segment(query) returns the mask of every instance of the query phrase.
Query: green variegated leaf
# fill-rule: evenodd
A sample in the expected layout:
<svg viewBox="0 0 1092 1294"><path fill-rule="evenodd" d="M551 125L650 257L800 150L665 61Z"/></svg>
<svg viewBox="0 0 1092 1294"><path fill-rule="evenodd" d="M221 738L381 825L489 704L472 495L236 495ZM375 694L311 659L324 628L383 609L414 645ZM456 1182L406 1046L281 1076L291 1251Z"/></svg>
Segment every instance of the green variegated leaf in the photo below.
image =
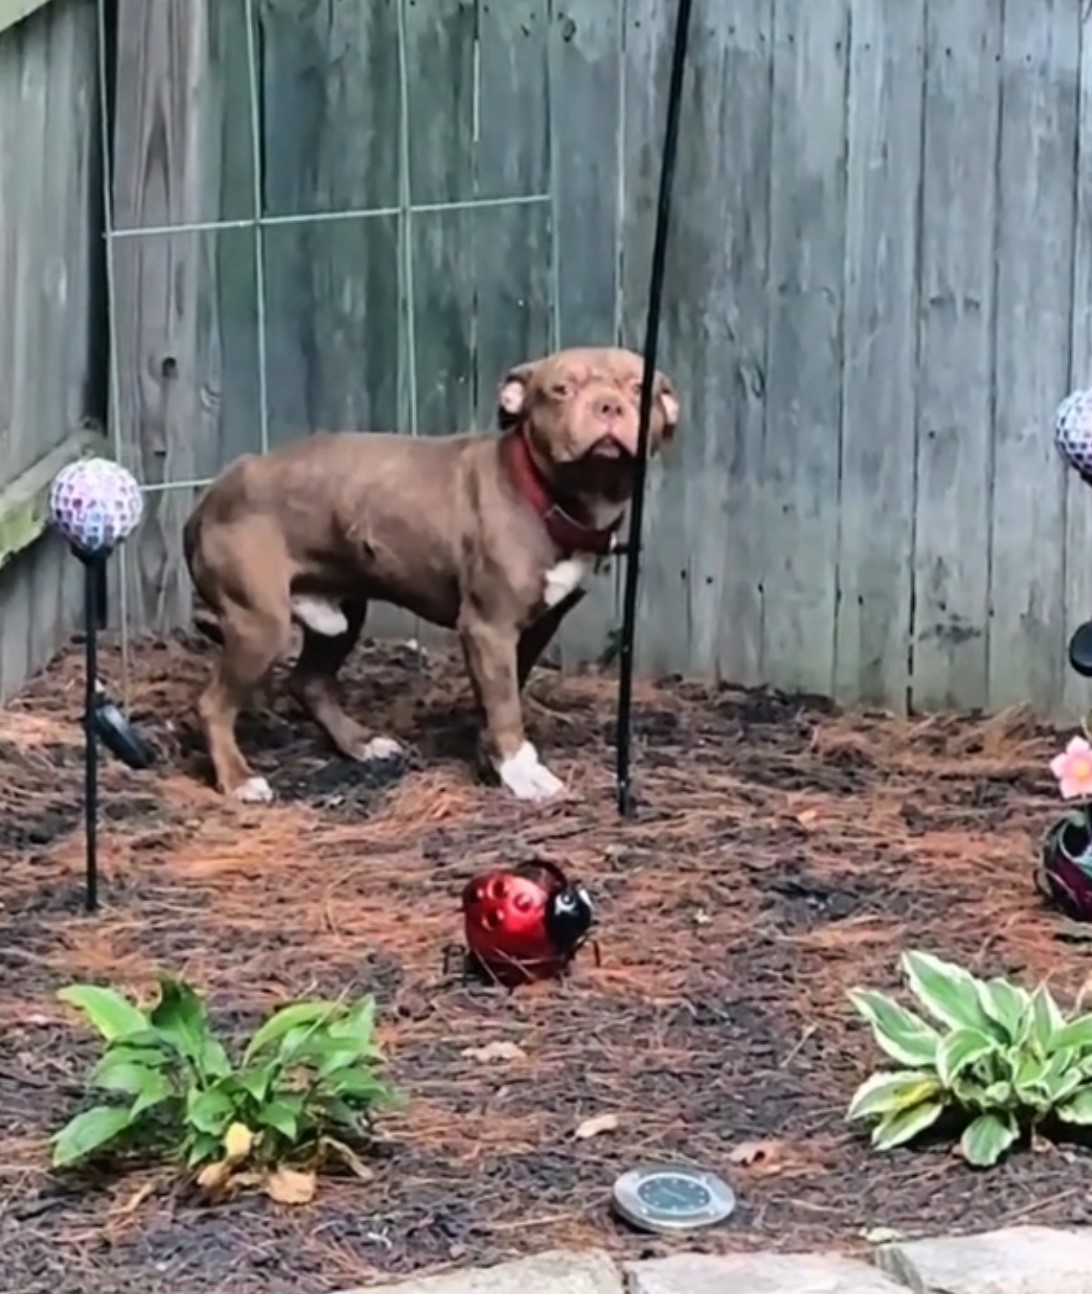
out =
<svg viewBox="0 0 1092 1294"><path fill-rule="evenodd" d="M876 1042L883 1051L898 1063L914 1069L933 1065L941 1036L933 1027L914 1013L904 1008L883 994L869 990L856 989L850 991L849 996L854 1007L871 1025Z"/></svg>
<svg viewBox="0 0 1092 1294"><path fill-rule="evenodd" d="M924 1102L912 1108L896 1112L886 1117L874 1128L871 1139L873 1147L880 1151L886 1151L908 1142L932 1126L944 1111L944 1102L937 1100Z"/></svg>
<svg viewBox="0 0 1092 1294"><path fill-rule="evenodd" d="M991 1113L980 1114L965 1130L960 1142L960 1149L965 1160L975 1167L988 1167L994 1165L1019 1136L1019 1130L1014 1117L1008 1113Z"/></svg>
<svg viewBox="0 0 1092 1294"><path fill-rule="evenodd" d="M1092 1014L1084 1014L1065 1024L1054 1031L1047 1044L1046 1049L1051 1055L1061 1051L1071 1051L1079 1053L1092 1052Z"/></svg>
<svg viewBox="0 0 1092 1294"><path fill-rule="evenodd" d="M901 966L911 989L922 1005L935 1019L953 1029L972 1029L1002 1041L1005 1036L1003 1030L988 1015L980 1002L980 982L960 967L924 952L914 951L902 954Z"/></svg>
<svg viewBox="0 0 1092 1294"><path fill-rule="evenodd" d="M991 1110L1005 1106L1012 1101L1014 1093L1013 1085L1005 1080L999 1080L990 1084L983 1089L979 1100L975 1103L975 1107L984 1110Z"/></svg>
<svg viewBox="0 0 1092 1294"><path fill-rule="evenodd" d="M1039 1055L1046 1055L1054 1049L1056 1038L1064 1026L1064 1017L1045 984L1040 984L1032 994L1030 1007L1032 1022L1028 1037L1028 1043ZM1063 1046L1070 1045L1063 1042Z"/></svg>
<svg viewBox="0 0 1092 1294"><path fill-rule="evenodd" d="M1048 1070L1048 1061L1029 1053L1020 1054L1014 1070L1013 1083L1018 1092L1022 1093L1039 1086L1042 1082Z"/></svg>
<svg viewBox="0 0 1092 1294"><path fill-rule="evenodd" d="M1028 1010L1030 1003L1030 994L1021 987L1012 984L1002 978L994 978L979 985L979 996L982 1007L991 1020L1001 1028L1011 1043L1019 1043L1024 1035L1028 1021Z"/></svg>
<svg viewBox="0 0 1092 1294"><path fill-rule="evenodd" d="M1067 1123L1084 1126L1092 1125L1092 1088L1086 1087L1079 1091L1068 1100L1058 1105L1055 1110L1057 1117Z"/></svg>
<svg viewBox="0 0 1092 1294"><path fill-rule="evenodd" d="M997 1050L996 1039L970 1028L956 1030L945 1038L937 1050L936 1067L939 1079L945 1087L950 1087L956 1077L980 1059Z"/></svg>
<svg viewBox="0 0 1092 1294"><path fill-rule="evenodd" d="M873 1075L862 1083L852 1098L846 1117L849 1120L888 1115L914 1106L940 1092L941 1086L935 1074L927 1071L906 1070L897 1072L882 1072Z"/></svg>

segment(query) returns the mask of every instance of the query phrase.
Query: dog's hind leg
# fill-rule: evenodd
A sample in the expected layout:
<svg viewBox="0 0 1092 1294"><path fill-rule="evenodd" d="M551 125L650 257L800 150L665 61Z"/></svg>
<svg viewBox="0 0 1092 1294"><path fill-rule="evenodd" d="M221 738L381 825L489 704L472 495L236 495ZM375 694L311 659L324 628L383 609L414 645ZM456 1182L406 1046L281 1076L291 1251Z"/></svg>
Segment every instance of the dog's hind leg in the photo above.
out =
<svg viewBox="0 0 1092 1294"><path fill-rule="evenodd" d="M223 792L244 803L268 803L274 797L266 780L252 773L238 746L235 729L238 716L288 646L292 628L287 595L282 606L254 607L233 602L220 604L219 618L224 640L222 652L210 682L198 702L198 709L218 786Z"/></svg>
<svg viewBox="0 0 1092 1294"><path fill-rule="evenodd" d="M303 629L303 648L288 681L289 688L298 702L325 731L336 748L346 757L361 761L390 758L400 753L400 745L391 739L379 736L369 737L365 729L345 713L339 695L336 675L359 639L367 611L367 602L345 604L342 608L345 624L342 632L333 634L320 632L324 628L338 629L338 625L328 611L319 616L304 599L294 599L293 606L295 617Z"/></svg>

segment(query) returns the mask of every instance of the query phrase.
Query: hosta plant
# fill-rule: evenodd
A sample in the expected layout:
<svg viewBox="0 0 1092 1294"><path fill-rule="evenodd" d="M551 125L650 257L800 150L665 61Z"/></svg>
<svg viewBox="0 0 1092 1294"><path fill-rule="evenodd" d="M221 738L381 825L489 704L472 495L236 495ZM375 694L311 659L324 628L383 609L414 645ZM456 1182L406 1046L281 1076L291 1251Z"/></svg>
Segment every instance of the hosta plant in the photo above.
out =
<svg viewBox="0 0 1092 1294"><path fill-rule="evenodd" d="M54 1167L69 1166L105 1151L137 1147L163 1152L197 1174L198 1183L210 1191L238 1184L262 1184L273 1197L300 1203L314 1191L314 1167L325 1151L334 1151L362 1175L367 1171L348 1143L368 1128L373 1109L395 1097L376 1075L382 1056L374 1037L374 1001L310 1001L288 1005L264 1021L236 1060L213 1031L202 999L186 983L164 976L155 1005L145 1011L112 989L81 984L61 990L60 999L79 1010L105 1041L104 1052L90 1074L90 1083L110 1099L77 1115L52 1138Z"/></svg>
<svg viewBox="0 0 1092 1294"><path fill-rule="evenodd" d="M928 1020L882 993L858 988L849 994L854 1007L870 1024L878 1046L898 1067L873 1074L857 1090L846 1113L849 1120L873 1120L872 1145L885 1151L912 1141L949 1113L963 1120L960 1152L970 1164L981 1167L994 1165L1023 1132L1037 1132L1048 1119L1074 1125L1092 1125L1092 1013L1067 1020L1044 984L1030 992L1001 978L980 980L962 968L921 951L904 953L899 967Z"/></svg>

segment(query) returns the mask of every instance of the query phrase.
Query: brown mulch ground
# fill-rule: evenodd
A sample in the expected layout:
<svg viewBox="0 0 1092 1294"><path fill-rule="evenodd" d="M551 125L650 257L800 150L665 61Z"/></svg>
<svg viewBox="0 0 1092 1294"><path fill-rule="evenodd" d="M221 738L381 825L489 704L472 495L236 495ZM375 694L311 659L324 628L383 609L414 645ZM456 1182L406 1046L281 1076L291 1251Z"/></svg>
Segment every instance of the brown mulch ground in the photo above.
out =
<svg viewBox="0 0 1092 1294"><path fill-rule="evenodd" d="M1015 718L896 721L774 695L680 684L641 688L637 701L639 819L620 824L612 800L613 681L539 675L527 707L534 735L582 799L536 812L474 781L471 715L460 670L440 657L421 673L398 646L368 646L347 673L350 708L415 747L410 769L384 786L333 756L283 696L245 726L245 745L282 797L272 810L228 806L208 789L189 711L207 667L207 650L182 640L140 645L134 656L133 714L164 756L158 771L133 775L111 760L105 774L103 912L81 913L79 650L60 660L0 720L0 1038L0 1287L25 1294L313 1292L560 1245L599 1245L628 1258L672 1247L623 1230L605 1208L613 1176L641 1158L680 1155L730 1174L742 1201L730 1224L678 1243L713 1249L855 1246L867 1230L1089 1221L1088 1154L1077 1148L1015 1155L995 1172L974 1174L939 1146L877 1158L842 1120L849 1093L878 1058L844 998L852 984L893 985L898 950L918 945L1029 982L1046 975L1067 1003L1082 989L1088 951L1039 900L1030 879L1036 839L1058 809L1046 765L1058 739ZM315 1204L295 1211L255 1197L212 1208L148 1173L70 1179L48 1173L45 1137L80 1106L94 1043L53 998L62 983L91 979L146 993L158 968L185 975L208 994L216 1019L241 1037L267 1009L292 998L349 989L377 994L393 1078L412 1098L406 1111L383 1119L373 1182L324 1178ZM568 983L507 994L443 979L442 948L459 935L458 894L471 872L539 854L585 878L599 903L603 966L584 954ZM462 1053L492 1041L516 1042L525 1058L487 1064ZM581 1120L614 1113L618 1130L575 1141ZM749 1166L731 1162L744 1143L768 1141L767 1154ZM158 1187L137 1209L125 1208L149 1179Z"/></svg>

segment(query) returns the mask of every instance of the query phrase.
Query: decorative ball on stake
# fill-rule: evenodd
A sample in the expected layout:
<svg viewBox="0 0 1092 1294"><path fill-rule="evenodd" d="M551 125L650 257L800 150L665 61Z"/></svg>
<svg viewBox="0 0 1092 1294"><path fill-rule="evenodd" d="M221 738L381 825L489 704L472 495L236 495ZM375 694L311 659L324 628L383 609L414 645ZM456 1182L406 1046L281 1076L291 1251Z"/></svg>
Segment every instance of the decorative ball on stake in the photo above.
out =
<svg viewBox="0 0 1092 1294"><path fill-rule="evenodd" d="M136 479L123 465L97 456L76 461L63 468L53 480L50 495L50 513L54 525L80 557L107 556L116 545L130 536L139 524L143 514L143 497Z"/></svg>
<svg viewBox="0 0 1092 1294"><path fill-rule="evenodd" d="M52 481L49 502L52 523L84 565L86 678L84 715L85 753L86 910L92 911L98 907L97 821L98 813L98 741L133 769L145 768L154 763L154 756L119 708L105 693L98 680L98 631L104 618L106 565L112 550L134 532L143 515L143 498L138 482L126 468L110 460L99 457L78 460L63 468Z"/></svg>

